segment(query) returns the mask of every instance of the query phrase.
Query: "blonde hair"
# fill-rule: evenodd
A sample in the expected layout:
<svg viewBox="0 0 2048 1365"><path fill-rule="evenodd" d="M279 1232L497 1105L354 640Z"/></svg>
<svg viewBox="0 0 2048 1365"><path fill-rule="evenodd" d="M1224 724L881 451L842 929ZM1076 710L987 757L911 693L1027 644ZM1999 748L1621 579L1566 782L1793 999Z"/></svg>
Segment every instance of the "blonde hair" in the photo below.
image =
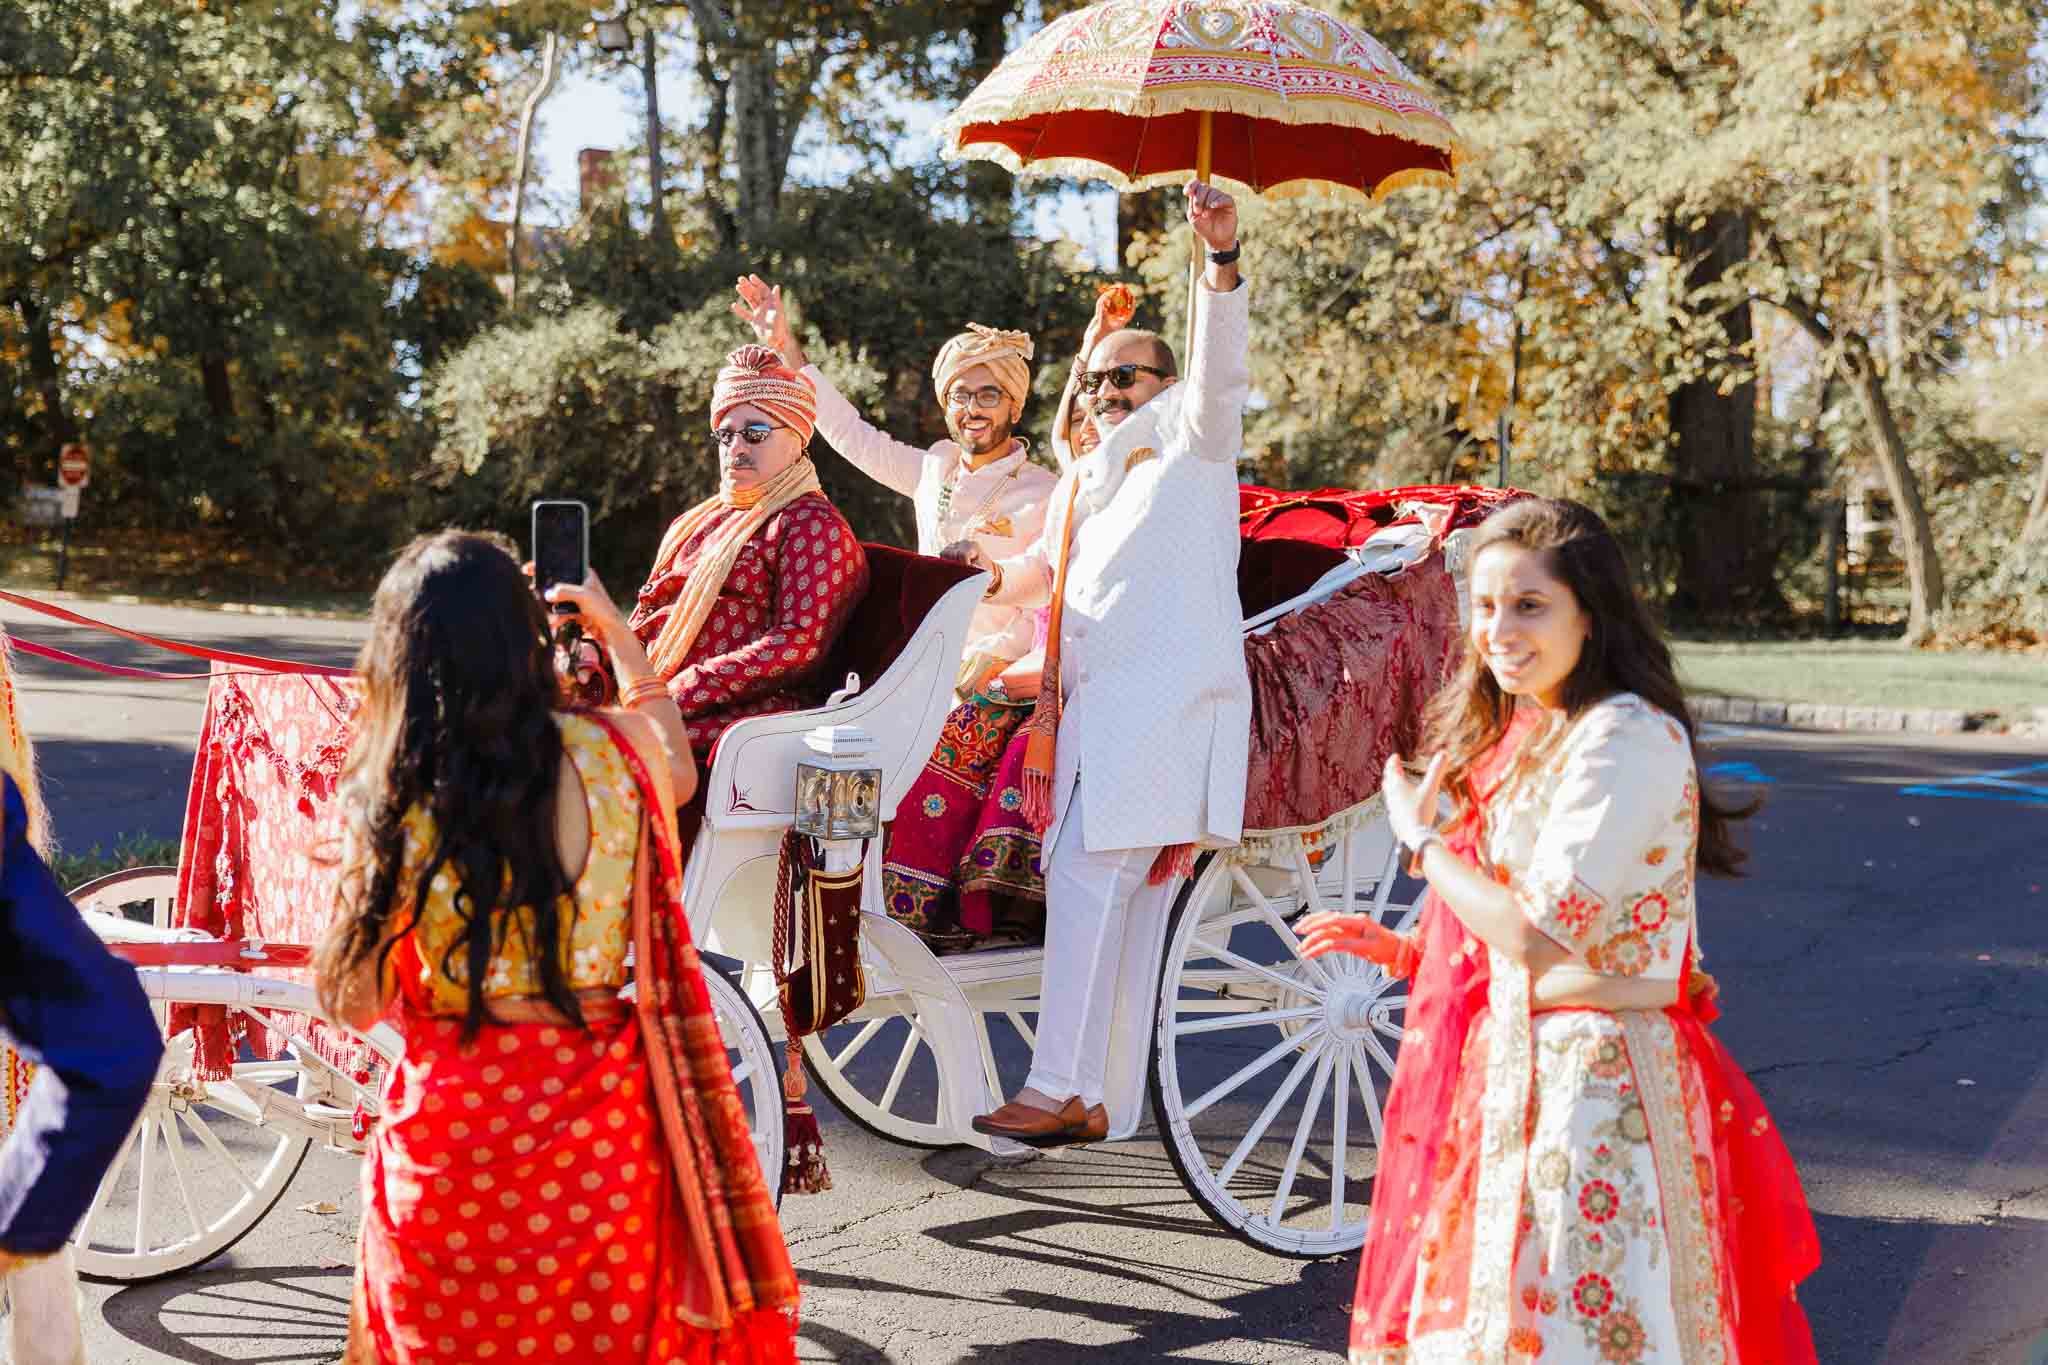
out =
<svg viewBox="0 0 2048 1365"><path fill-rule="evenodd" d="M49 834L47 814L37 779L33 746L20 722L14 675L12 643L4 628L0 628L0 767L14 782L21 792L28 816L28 838L39 853L49 853Z"/></svg>

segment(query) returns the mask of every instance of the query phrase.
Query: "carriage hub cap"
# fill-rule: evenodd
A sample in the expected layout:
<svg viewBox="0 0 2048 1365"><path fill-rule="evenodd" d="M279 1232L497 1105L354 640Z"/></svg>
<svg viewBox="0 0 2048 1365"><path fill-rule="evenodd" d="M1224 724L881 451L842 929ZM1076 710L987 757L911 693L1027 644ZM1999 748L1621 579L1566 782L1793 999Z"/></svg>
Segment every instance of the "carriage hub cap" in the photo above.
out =
<svg viewBox="0 0 2048 1365"><path fill-rule="evenodd" d="M1373 983L1341 983L1328 994L1326 1005L1326 1017L1330 1031L1338 1037L1353 1038L1388 1027L1390 1023L1390 1012L1380 999L1381 992Z"/></svg>

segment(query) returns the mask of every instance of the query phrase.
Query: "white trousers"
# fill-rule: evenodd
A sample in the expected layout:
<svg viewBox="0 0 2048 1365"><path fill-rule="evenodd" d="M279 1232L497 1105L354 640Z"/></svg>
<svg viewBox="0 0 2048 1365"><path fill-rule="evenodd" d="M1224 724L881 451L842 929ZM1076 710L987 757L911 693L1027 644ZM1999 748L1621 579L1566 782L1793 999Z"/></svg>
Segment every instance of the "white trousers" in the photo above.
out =
<svg viewBox="0 0 2048 1365"><path fill-rule="evenodd" d="M0 1277L0 1299L10 1300L9 1329L14 1365L85 1365L77 1281L69 1248L57 1254Z"/></svg>
<svg viewBox="0 0 2048 1365"><path fill-rule="evenodd" d="M1140 1120L1156 990L1173 885L1151 886L1146 882L1159 848L1087 852L1082 833L1083 784L1077 782L1046 872L1047 910L1044 969L1029 1086L1058 1101L1077 1094L1086 1105L1107 1104L1112 1136L1128 1136Z"/></svg>

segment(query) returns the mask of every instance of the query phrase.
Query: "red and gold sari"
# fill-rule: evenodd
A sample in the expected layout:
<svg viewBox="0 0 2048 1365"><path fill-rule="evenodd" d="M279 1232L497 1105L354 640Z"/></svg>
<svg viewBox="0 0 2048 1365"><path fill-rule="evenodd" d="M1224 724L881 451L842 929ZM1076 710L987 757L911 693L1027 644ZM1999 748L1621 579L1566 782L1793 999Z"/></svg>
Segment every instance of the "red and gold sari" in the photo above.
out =
<svg viewBox="0 0 2048 1365"><path fill-rule="evenodd" d="M731 1075L680 901L681 861L666 773L652 769L599 717L630 772L644 813L634 876L632 927L637 990L630 1005L605 989L579 992L589 1031L571 1027L534 999L493 1000L494 1022L465 1047L459 1018L433 1011L419 990L403 989L394 1010L407 1052L390 1077L364 1175L364 1219L350 1365L472 1365L476 1362L589 1360L784 1365L793 1361L798 1287ZM398 978L410 976L401 947Z"/></svg>

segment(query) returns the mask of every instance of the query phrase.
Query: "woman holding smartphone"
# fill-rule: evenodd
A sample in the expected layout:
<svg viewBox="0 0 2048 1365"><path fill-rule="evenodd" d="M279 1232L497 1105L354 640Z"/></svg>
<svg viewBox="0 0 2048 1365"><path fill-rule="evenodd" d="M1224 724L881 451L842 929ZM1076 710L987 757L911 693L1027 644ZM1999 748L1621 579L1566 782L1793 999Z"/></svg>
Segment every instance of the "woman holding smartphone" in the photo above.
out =
<svg viewBox="0 0 2048 1365"><path fill-rule="evenodd" d="M408 546L380 585L358 670L365 696L343 789L347 827L341 910L317 960L323 1005L358 1029L388 1015L406 1038L405 1060L391 1073L364 1173L364 1221L348 1360L396 1365L526 1359L793 1361L797 1291L772 1202L752 1149L680 907L674 812L698 778L680 713L597 580L549 589L548 600L571 605L620 682L620 708L577 712L561 705L546 614L514 561L486 537L447 531ZM622 1001L629 946L636 955L636 998Z"/></svg>

